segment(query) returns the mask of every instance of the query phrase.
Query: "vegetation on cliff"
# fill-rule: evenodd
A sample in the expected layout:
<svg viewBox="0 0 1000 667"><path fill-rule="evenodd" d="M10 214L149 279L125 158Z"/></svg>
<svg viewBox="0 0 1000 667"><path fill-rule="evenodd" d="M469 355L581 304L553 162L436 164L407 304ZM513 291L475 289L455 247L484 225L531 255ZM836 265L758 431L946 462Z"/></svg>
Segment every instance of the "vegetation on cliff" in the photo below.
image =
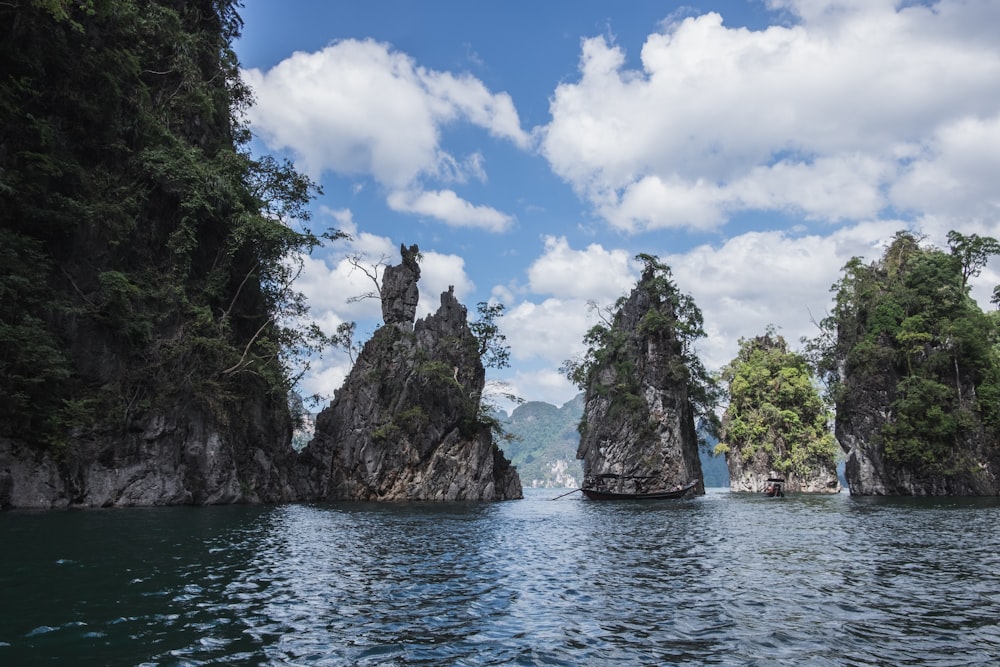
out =
<svg viewBox="0 0 1000 667"><path fill-rule="evenodd" d="M639 381L640 375L636 366L636 355L629 348L629 343L636 335L656 341L663 354L670 380L684 385L697 417L713 433L718 423L714 410L719 398L718 384L705 368L695 350L695 341L705 336L702 313L690 295L682 293L672 279L671 270L656 257L648 254L638 254L635 259L643 263L642 277L637 287L648 301L637 323L622 322L623 309L631 297L623 295L583 337L587 348L582 358L566 360L562 369L568 379L581 389L603 396L615 396L616 404L633 412L648 410ZM581 422L581 430L587 426Z"/></svg>
<svg viewBox="0 0 1000 667"><path fill-rule="evenodd" d="M770 328L763 336L741 340L738 354L720 373L728 388L729 402L722 418L721 441L716 447L716 453L725 453L730 465L731 476L737 478L734 472L753 468L758 477L765 477L773 470L786 476L794 476L796 484L816 475L817 471L835 471L838 447L831 430L833 418L813 381L813 374L805 357L789 350L786 340Z"/></svg>
<svg viewBox="0 0 1000 667"><path fill-rule="evenodd" d="M0 434L39 447L57 445L85 432L126 432L145 414L188 406L221 420L246 396L270 394L280 406L294 377L296 355L324 342L319 330L289 326L307 307L290 285L297 268L294 258L319 243L317 235L290 223L309 219L305 206L317 188L287 163L249 155L249 132L241 117L252 97L241 81L231 43L242 27L233 0L96 0L65 2L19 0L0 5L0 72L0 386Z"/></svg>
<svg viewBox="0 0 1000 667"><path fill-rule="evenodd" d="M919 239L909 232L898 232L880 259L867 265L856 257L844 267L842 279L832 287L836 295L833 313L822 322L823 335L812 343L837 409L837 434L842 443L860 440L873 450L867 454L917 479L974 478L997 462L1000 427L1000 357L998 353L998 322L996 313L985 314L969 295L968 279L980 272L991 255L1000 253L1000 245L993 238L949 232L949 250L921 246ZM851 461L846 472L853 488Z"/></svg>
<svg viewBox="0 0 1000 667"><path fill-rule="evenodd" d="M699 432L696 428L696 418L713 423L716 386L697 356L693 343L704 334L701 313L690 296L681 293L672 279L669 268L651 255L636 256L644 265L639 282L628 296L619 300L604 322L592 328L584 338L589 347L582 359L565 362L567 376L585 390L585 408L579 429L581 436L576 458L583 459L584 487L597 485L604 475L618 475L622 490L634 492L696 482L698 493L704 492L699 453Z"/></svg>

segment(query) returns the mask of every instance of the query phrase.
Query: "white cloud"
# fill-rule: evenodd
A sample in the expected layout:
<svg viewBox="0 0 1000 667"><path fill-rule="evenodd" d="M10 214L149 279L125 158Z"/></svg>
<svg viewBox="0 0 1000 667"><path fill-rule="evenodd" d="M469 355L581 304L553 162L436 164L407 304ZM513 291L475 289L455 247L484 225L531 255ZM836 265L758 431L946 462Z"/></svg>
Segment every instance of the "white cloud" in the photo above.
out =
<svg viewBox="0 0 1000 667"><path fill-rule="evenodd" d="M593 300L602 305L613 301L629 290L634 282L635 272L631 265L631 256L624 250L607 251L600 244L591 244L584 250L575 250L570 247L565 237L547 236L544 240L544 252L528 269L528 289L534 293L574 299Z"/></svg>
<svg viewBox="0 0 1000 667"><path fill-rule="evenodd" d="M881 245L904 225L897 221L860 224L839 230L828 236L810 235L795 237L780 231L753 232L734 237L717 247L702 245L684 254L663 256L663 261L671 266L679 290L692 295L703 314L707 335L699 344L705 366L716 369L729 362L735 355L739 339L763 334L769 324L774 324L794 348L802 336L815 337L819 332L814 324L828 314L832 296L830 288L841 276L841 268L852 256L862 256L869 262L882 254Z"/></svg>
<svg viewBox="0 0 1000 667"><path fill-rule="evenodd" d="M577 299L565 300L550 298L537 302L526 300L507 308L500 322L500 327L510 345L512 358L521 361L540 359L557 368L563 361L585 351L582 340L584 334L596 321L585 300Z"/></svg>
<svg viewBox="0 0 1000 667"><path fill-rule="evenodd" d="M398 212L411 213L435 218L451 226L460 227L474 227L496 232L502 232L509 228L513 221L511 217L490 207L473 205L462 199L453 190L429 191L414 191L396 191L390 194L387 200L389 207Z"/></svg>
<svg viewBox="0 0 1000 667"><path fill-rule="evenodd" d="M459 302L464 304L473 313L476 306L465 303L468 295L473 292L475 287L465 270L464 259L456 255L429 251L421 253L422 257L420 261L421 274L418 284L420 291L417 316L422 317L437 311L440 305L440 294L454 286L454 293Z"/></svg>
<svg viewBox="0 0 1000 667"><path fill-rule="evenodd" d="M988 119L964 118L940 128L928 142L926 152L913 161L892 189L891 195L894 203L901 208L967 219L997 219L1000 215L1000 192L997 188L997 176L1000 172L1000 113Z"/></svg>
<svg viewBox="0 0 1000 667"><path fill-rule="evenodd" d="M257 69L244 70L243 77L255 93L256 103L247 113L253 128L271 150L292 152L302 169L317 178L327 170L343 175L370 176L391 190L413 189L424 179L464 182L471 177L482 182L486 177L481 152L459 159L442 149L441 134L450 123L465 122L484 129L495 138L510 141L522 150L530 147L530 136L521 129L517 113L509 94L490 92L482 82L468 75L457 76L420 67L408 56L376 41L347 39L313 53L296 52L265 73ZM469 205L449 190L405 198L401 209L434 216L451 224L504 228L510 218L489 208Z"/></svg>
<svg viewBox="0 0 1000 667"><path fill-rule="evenodd" d="M905 172L894 195L902 201L922 203L906 186L929 178L965 183L964 159L980 154L992 168L997 152L961 143L978 135L995 136L992 126L1000 108L1000 43L978 28L967 38L970 25L1000 25L1000 2L943 0L932 7L916 4L899 8L893 0L775 0L770 6L787 10L795 23L759 31L724 26L720 15L711 13L668 24L662 32L649 35L641 51L641 69L626 69L624 50L599 36L582 42L579 80L558 85L551 102L552 123L540 130L541 150L553 168L614 227L627 231L672 227L710 228L721 225L730 213L744 209L797 210L813 218L833 221L865 219L889 205L886 193ZM924 170L906 167L915 150L937 157ZM977 172L972 179L977 188L984 178Z"/></svg>

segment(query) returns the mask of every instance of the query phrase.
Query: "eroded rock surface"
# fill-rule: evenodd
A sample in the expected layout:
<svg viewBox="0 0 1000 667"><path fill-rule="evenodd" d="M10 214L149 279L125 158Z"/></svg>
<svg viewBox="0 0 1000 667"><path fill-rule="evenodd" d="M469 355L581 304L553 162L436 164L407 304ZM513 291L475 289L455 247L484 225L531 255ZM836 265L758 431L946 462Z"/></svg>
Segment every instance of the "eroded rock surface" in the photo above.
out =
<svg viewBox="0 0 1000 667"><path fill-rule="evenodd" d="M693 408L688 398L687 377L683 371L680 344L671 327L663 327L653 330L639 325L650 311L672 319L669 305L652 290L653 273L647 272L613 319L612 334L623 339L620 347L595 368L585 394L584 426L577 454L583 461L585 479L608 474L647 478L643 483L645 490L666 489L696 481L695 493L704 493L704 488ZM628 493L644 489L624 488Z"/></svg>
<svg viewBox="0 0 1000 667"><path fill-rule="evenodd" d="M387 269L382 288L383 311L388 319L362 349L354 368L329 406L318 415L315 437L303 451L300 461L299 496L336 500L502 500L522 497L519 475L494 442L490 427L479 419L480 397L485 384L485 370L480 360L479 343L468 326L466 308L458 302L451 289L443 293L437 312L412 324L416 306L417 246L402 249L403 266Z"/></svg>

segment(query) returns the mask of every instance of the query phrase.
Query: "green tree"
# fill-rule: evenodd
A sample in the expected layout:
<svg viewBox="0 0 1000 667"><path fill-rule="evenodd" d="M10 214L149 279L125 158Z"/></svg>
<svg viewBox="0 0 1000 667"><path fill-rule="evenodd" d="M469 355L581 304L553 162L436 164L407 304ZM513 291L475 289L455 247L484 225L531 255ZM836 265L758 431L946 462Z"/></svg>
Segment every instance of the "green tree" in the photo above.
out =
<svg viewBox="0 0 1000 667"><path fill-rule="evenodd" d="M962 288L966 286L969 278L978 276L991 257L1000 254L1000 243L994 237L981 237L976 234L964 235L956 231L950 231L947 236L948 242L952 255L958 263L962 278Z"/></svg>
<svg viewBox="0 0 1000 667"><path fill-rule="evenodd" d="M479 354L485 367L500 369L509 367L510 348L506 343L506 337L500 330L496 320L502 317L505 308L502 304L498 303L478 302L477 307L478 318L470 323L470 328L479 342Z"/></svg>
<svg viewBox="0 0 1000 667"><path fill-rule="evenodd" d="M766 334L752 339L741 339L738 355L721 372L722 381L728 386L729 404L722 418L721 437L715 453L727 453L749 463L762 452L769 458L771 469L804 477L819 467L833 469L838 448L830 428L833 416L826 407L813 380L813 374L804 356L790 351L784 338L769 328Z"/></svg>

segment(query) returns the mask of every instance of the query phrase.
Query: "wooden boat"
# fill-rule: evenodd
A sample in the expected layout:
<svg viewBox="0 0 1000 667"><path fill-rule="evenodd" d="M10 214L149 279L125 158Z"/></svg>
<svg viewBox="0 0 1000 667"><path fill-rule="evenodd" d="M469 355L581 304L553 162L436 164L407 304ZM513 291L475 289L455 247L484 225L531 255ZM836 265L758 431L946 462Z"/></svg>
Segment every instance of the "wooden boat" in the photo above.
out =
<svg viewBox="0 0 1000 667"><path fill-rule="evenodd" d="M580 489L587 498L595 500L658 500L683 498L693 491L698 481L692 481L687 484L670 489L648 490L643 490L643 483L652 478L641 476L627 476L611 474L602 474L585 480L584 486Z"/></svg>
<svg viewBox="0 0 1000 667"><path fill-rule="evenodd" d="M767 486L765 487L764 494L769 497L785 497L784 488L785 480L782 478L772 477L767 480Z"/></svg>

